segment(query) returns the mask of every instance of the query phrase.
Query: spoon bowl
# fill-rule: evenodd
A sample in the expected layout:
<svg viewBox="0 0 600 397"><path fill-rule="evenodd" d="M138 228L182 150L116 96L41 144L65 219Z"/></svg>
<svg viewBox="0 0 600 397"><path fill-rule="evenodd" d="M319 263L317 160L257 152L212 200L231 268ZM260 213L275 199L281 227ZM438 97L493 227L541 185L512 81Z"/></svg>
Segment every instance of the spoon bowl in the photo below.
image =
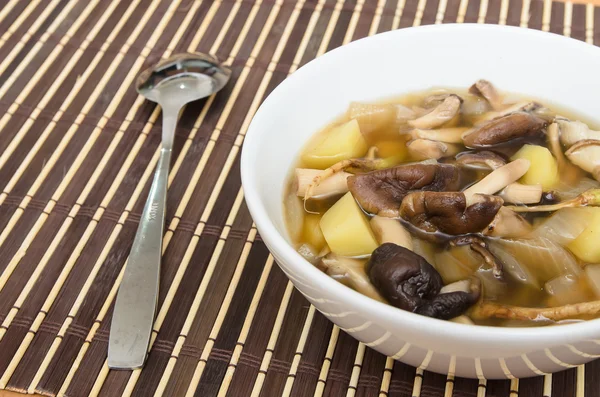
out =
<svg viewBox="0 0 600 397"><path fill-rule="evenodd" d="M222 89L230 78L231 71L219 64L217 59L209 55L197 53L186 53L173 56L142 72L138 77L136 83L136 89L141 95L154 102L161 103L168 99L185 103L203 98Z"/></svg>

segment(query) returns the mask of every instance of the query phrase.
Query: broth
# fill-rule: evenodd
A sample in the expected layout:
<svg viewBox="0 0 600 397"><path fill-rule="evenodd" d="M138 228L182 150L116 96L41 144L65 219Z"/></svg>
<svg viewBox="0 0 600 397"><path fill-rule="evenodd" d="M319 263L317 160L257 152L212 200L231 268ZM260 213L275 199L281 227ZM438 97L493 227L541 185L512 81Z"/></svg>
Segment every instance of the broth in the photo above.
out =
<svg viewBox="0 0 600 397"><path fill-rule="evenodd" d="M600 310L600 266L600 251L590 250L589 236L600 230L600 211L594 202L579 203L556 210L529 211L526 207L563 203L600 186L573 149L582 143L565 144L564 138L581 118L522 96L503 94L501 101L473 87L469 90L439 89L410 94L375 104L351 104L347 113L317 133L303 150L290 178L284 201L288 228L297 249L308 260L335 279L364 294L406 310L455 321L498 326L538 326L593 318ZM415 260L428 262L435 270L422 265L418 276L405 280L401 287L390 280L398 276L389 269ZM505 182L489 179L494 187L481 187L486 176L500 173L526 165L524 173L511 174ZM460 99L456 114L439 111L448 104L456 103ZM559 131L561 142L559 150L549 142L555 131ZM432 288L406 297L397 290ZM452 182L436 180L442 171L452 173ZM442 283L438 287L424 284L423 277L430 283L438 277L430 272L438 273ZM413 182L397 175L412 175L418 171L424 174ZM431 184L419 185L431 172L435 173ZM582 304L587 305L582 314L573 314ZM306 200L300 196L320 193ZM436 305L448 306L439 313ZM539 308L556 308L556 313Z"/></svg>

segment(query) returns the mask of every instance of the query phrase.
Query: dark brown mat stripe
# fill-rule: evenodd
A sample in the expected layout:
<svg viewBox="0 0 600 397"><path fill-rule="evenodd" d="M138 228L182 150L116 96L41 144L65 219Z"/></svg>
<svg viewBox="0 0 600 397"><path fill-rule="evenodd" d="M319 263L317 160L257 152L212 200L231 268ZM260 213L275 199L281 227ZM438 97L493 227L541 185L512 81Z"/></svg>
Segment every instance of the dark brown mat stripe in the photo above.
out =
<svg viewBox="0 0 600 397"><path fill-rule="evenodd" d="M600 7L540 0L135 0L126 3L115 0L20 0L0 4L0 135L0 267L0 387L18 391L70 396L316 396L495 397L539 396L582 397L600 395L599 361L549 376L509 381L476 381L435 374L396 362L359 343L316 311L286 279L258 235L243 200L239 168L240 146L252 116L268 93L300 66L331 49L375 33L417 25L460 22L506 24L550 31L600 46ZM215 54L232 66L232 80L218 96L189 105L183 112L177 134L171 177L158 313L149 358L143 371L109 371L105 362L113 303L149 187L160 141L160 109L138 97L132 84L139 71L170 53L196 50Z"/></svg>

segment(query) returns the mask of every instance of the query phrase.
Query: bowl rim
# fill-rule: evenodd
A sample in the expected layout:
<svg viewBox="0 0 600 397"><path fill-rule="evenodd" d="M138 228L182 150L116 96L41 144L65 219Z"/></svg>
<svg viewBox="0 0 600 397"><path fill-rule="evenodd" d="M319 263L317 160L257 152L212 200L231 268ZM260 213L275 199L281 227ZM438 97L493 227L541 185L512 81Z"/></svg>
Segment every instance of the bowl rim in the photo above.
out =
<svg viewBox="0 0 600 397"><path fill-rule="evenodd" d="M499 327L480 325L476 326L437 319L402 310L390 305L370 298L332 279L305 260L286 240L284 236L278 232L268 214L255 183L257 171L252 169L251 164L264 131L258 127L263 118L268 118L267 112L270 106L288 86L301 79L307 74L318 68L320 63L331 60L340 53L354 50L389 38L400 39L423 32L464 31L505 31L544 40L551 40L571 46L576 46L581 51L591 52L600 59L600 48L585 42L558 34L527 28L512 26L469 23L448 23L450 24L429 25L393 30L362 38L334 49L308 62L286 78L264 100L255 114L248 128L242 148L240 167L242 184L248 209L264 241L290 266L294 267L318 289L326 288L335 295L343 297L343 301L352 307L365 308L383 318L391 318L410 327L434 329L443 324L443 331L434 332L463 339L467 331L472 342L483 342L505 340L524 342L558 343L562 344L595 336L600 337L600 318L574 323L561 324L561 326L531 327Z"/></svg>

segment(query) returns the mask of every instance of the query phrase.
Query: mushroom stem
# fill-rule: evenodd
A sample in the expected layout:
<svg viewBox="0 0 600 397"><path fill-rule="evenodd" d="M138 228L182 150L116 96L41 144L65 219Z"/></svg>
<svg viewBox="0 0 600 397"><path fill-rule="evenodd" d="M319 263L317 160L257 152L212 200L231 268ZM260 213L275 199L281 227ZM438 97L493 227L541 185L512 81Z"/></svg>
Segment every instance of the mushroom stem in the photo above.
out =
<svg viewBox="0 0 600 397"><path fill-rule="evenodd" d="M319 185L312 189L313 198L322 198L345 193L348 191L347 179L351 174L344 172L340 172L334 174ZM297 188L297 197L305 197L308 188L313 182L314 178L322 172L321 170L311 169L297 168L295 172Z"/></svg>
<svg viewBox="0 0 600 397"><path fill-rule="evenodd" d="M413 244L411 235L397 219L389 218L375 215L370 222L371 228L377 239L380 244L393 243L413 251Z"/></svg>
<svg viewBox="0 0 600 397"><path fill-rule="evenodd" d="M336 255L330 254L320 260L326 273L333 278L349 286L362 294L379 301L385 302L385 301L369 280L368 276L361 261L349 258L341 257Z"/></svg>
<svg viewBox="0 0 600 397"><path fill-rule="evenodd" d="M498 93L493 85L489 81L481 79L474 84L470 87L469 92L475 95L479 95L485 98L495 111L499 111L504 107L503 100L502 96Z"/></svg>
<svg viewBox="0 0 600 397"><path fill-rule="evenodd" d="M596 315L600 314L600 300L592 301L547 308L534 308L506 305L490 302L483 302L475 307L471 313L471 317L481 319L493 317L498 318L520 320L529 320L533 321L540 320L548 320L559 321L583 315Z"/></svg>
<svg viewBox="0 0 600 397"><path fill-rule="evenodd" d="M378 150L379 149L375 146L373 146L369 148L365 158L369 160L374 160L376 157Z"/></svg>
<svg viewBox="0 0 600 397"><path fill-rule="evenodd" d="M467 202L470 202L475 194L493 194L499 191L508 185L516 181L526 173L530 166L530 161L525 159L518 159L500 167L493 171L481 180L464 191Z"/></svg>
<svg viewBox="0 0 600 397"><path fill-rule="evenodd" d="M585 140L600 140L600 131L591 130L588 125L579 121L572 121L562 118L558 118L556 122L560 128L560 142L568 148L580 141Z"/></svg>
<svg viewBox="0 0 600 397"><path fill-rule="evenodd" d="M560 140L560 134L559 123L552 123L547 130L547 137L550 149L557 161L558 169L562 179L569 183L574 182L581 178L582 173L580 169L569 162L566 158L561 147Z"/></svg>
<svg viewBox="0 0 600 397"><path fill-rule="evenodd" d="M497 278L502 277L503 266L501 262L497 260L494 256L489 250L486 243L482 240L478 239L474 239L470 244L470 248L475 252L480 255L488 266L492 268L493 275Z"/></svg>
<svg viewBox="0 0 600 397"><path fill-rule="evenodd" d="M372 170L376 168L381 164L384 163L384 159L347 159L339 162L326 169L321 171L313 177L312 181L306 189L304 197L304 207L305 211L311 213L311 211L306 210L306 201L315 195L315 189L326 179L340 172L350 168L355 168L363 170Z"/></svg>
<svg viewBox="0 0 600 397"><path fill-rule="evenodd" d="M542 188L540 184L532 185L527 185L516 182L513 182L504 188L498 195L506 202L517 204L534 204L540 202L542 195Z"/></svg>
<svg viewBox="0 0 600 397"><path fill-rule="evenodd" d="M462 135L469 129L465 127L456 127L454 128L450 128L432 129L434 130L426 129L421 129L417 128L411 131L411 136L415 139L424 139L448 143L457 143L462 144Z"/></svg>
<svg viewBox="0 0 600 397"><path fill-rule="evenodd" d="M540 106L534 102L528 101L520 102L514 104L507 107L500 111L496 111L488 112L483 115L478 120L478 122L491 120L498 117L504 116L511 113L519 111L529 112Z"/></svg>
<svg viewBox="0 0 600 397"><path fill-rule="evenodd" d="M408 151L413 158L418 160L433 159L437 159L448 156L453 156L457 154L461 151L461 146L456 144L440 142L440 141L419 138L408 142L407 147Z"/></svg>
<svg viewBox="0 0 600 397"><path fill-rule="evenodd" d="M517 212L547 212L556 211L562 208L593 206L600 206L600 189L591 189L570 200L563 201L557 204L530 206L508 206L504 207Z"/></svg>
<svg viewBox="0 0 600 397"><path fill-rule="evenodd" d="M451 120L459 112L462 101L462 99L456 95L449 95L435 108L430 112L414 120L408 122L412 127L419 128L435 128Z"/></svg>

